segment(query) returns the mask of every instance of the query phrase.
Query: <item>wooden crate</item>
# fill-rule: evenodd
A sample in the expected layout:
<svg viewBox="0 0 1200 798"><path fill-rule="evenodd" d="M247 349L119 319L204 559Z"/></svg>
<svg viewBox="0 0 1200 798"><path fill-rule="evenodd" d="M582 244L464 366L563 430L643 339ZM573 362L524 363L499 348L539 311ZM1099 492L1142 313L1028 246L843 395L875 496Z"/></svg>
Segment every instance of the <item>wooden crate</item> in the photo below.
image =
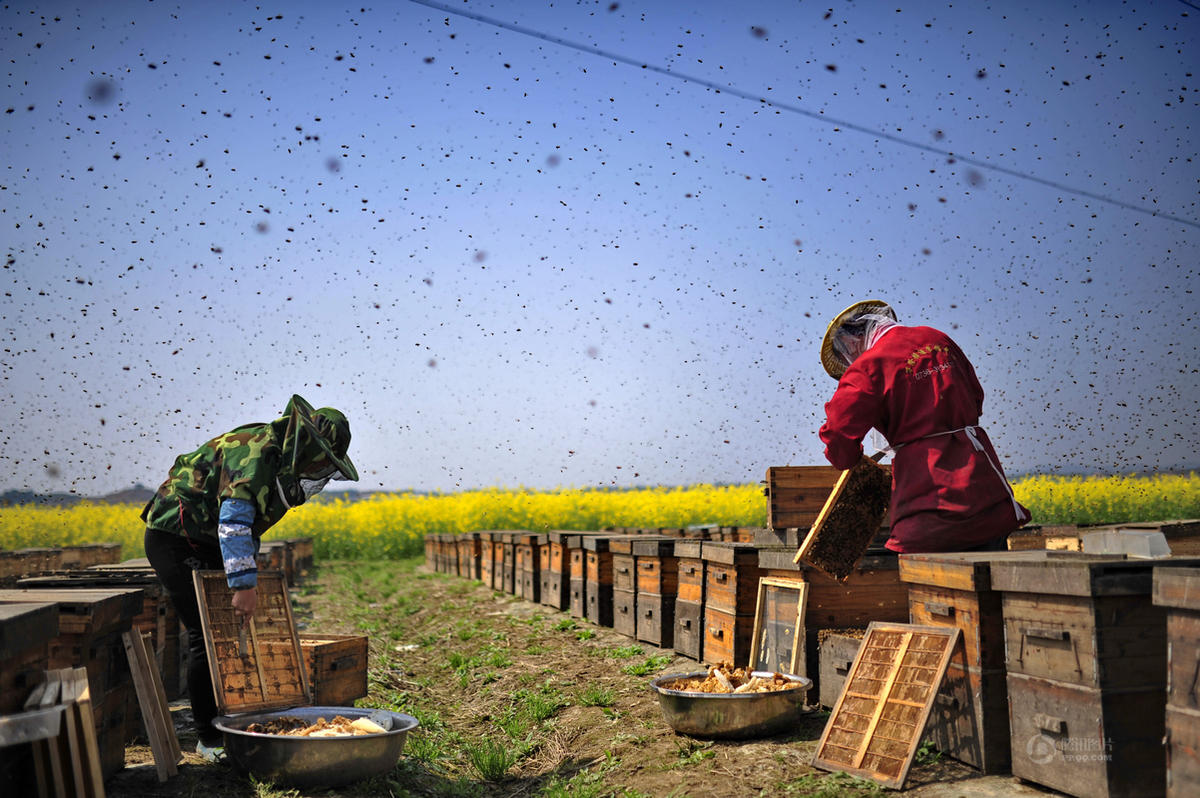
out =
<svg viewBox="0 0 1200 798"><path fill-rule="evenodd" d="M639 592L637 596L637 617L635 635L637 640L650 643L658 647L670 649L674 644L674 627L676 598L674 594L647 593Z"/></svg>
<svg viewBox="0 0 1200 798"><path fill-rule="evenodd" d="M1200 781L1200 712L1168 704L1165 720L1166 770L1166 794L1168 798L1193 798Z"/></svg>
<svg viewBox="0 0 1200 798"><path fill-rule="evenodd" d="M87 588L110 589L134 588L142 591L142 605L133 620L133 628L149 636L150 652L159 671L166 698L172 701L186 695L186 631L165 589L151 568L111 568L76 571L62 571L24 579L17 583L19 587L32 589Z"/></svg>
<svg viewBox="0 0 1200 798"><path fill-rule="evenodd" d="M25 699L33 688L42 682L49 663L49 642L58 635L58 605L54 603L16 603L0 605L0 716L22 711Z"/></svg>
<svg viewBox="0 0 1200 798"><path fill-rule="evenodd" d="M460 534L457 542L458 550L459 575L468 579L477 580L481 579L480 567L481 553L480 536L478 532L466 532Z"/></svg>
<svg viewBox="0 0 1200 798"><path fill-rule="evenodd" d="M1012 775L1082 798L1132 798L1136 796L1161 796L1165 792L1166 770L1162 741L1166 725L1161 688L1100 689L1017 673L1010 670L1007 675L1008 698L1010 707Z"/></svg>
<svg viewBox="0 0 1200 798"><path fill-rule="evenodd" d="M97 565L119 563L122 549L121 543L96 543L62 547L61 551L60 566L63 570L76 570L85 569Z"/></svg>
<svg viewBox="0 0 1200 798"><path fill-rule="evenodd" d="M768 468L766 475L767 487L763 490L768 500L767 527L773 529L811 527L839 478L841 471L831 466L785 466Z"/></svg>
<svg viewBox="0 0 1200 798"><path fill-rule="evenodd" d="M102 777L106 779L124 766L124 747L138 729L137 700L121 634L133 628L133 621L143 605L143 590L124 588L74 588L0 589L0 604L53 603L58 607L59 627L57 635L47 643L47 669L86 667L88 674L89 689L93 699L93 716L97 736Z"/></svg>
<svg viewBox="0 0 1200 798"><path fill-rule="evenodd" d="M496 567L495 554L498 549L497 545L493 540L494 531L479 531L480 549L480 579L486 587L496 589L496 581L500 570Z"/></svg>
<svg viewBox="0 0 1200 798"><path fill-rule="evenodd" d="M675 541L674 554L677 561L677 598L681 601L703 604L705 599L706 577L705 562L702 556L702 548L706 541L688 539Z"/></svg>
<svg viewBox="0 0 1200 798"><path fill-rule="evenodd" d="M55 548L24 548L26 549L0 551L0 586L10 586L21 578L37 575L45 571L62 569L62 550Z"/></svg>
<svg viewBox="0 0 1200 798"><path fill-rule="evenodd" d="M570 614L574 617L587 619L587 551L583 548L584 536L580 536L574 541L575 545L569 545L567 551L569 563L569 598Z"/></svg>
<svg viewBox="0 0 1200 798"><path fill-rule="evenodd" d="M516 560L515 569L515 576L519 577L516 594L528 601L538 603L540 599L541 580L540 575L540 549L545 540L545 536L532 533L521 533L516 536L515 543Z"/></svg>
<svg viewBox="0 0 1200 798"><path fill-rule="evenodd" d="M703 625L704 632L702 661L712 665L724 663L744 668L748 663L753 637L753 615L748 616L725 612L706 604L704 608Z"/></svg>
<svg viewBox="0 0 1200 798"><path fill-rule="evenodd" d="M586 618L600 625L609 627L613 626L613 581L612 554L609 548L609 536L586 536L583 540L586 568L585 590L586 596Z"/></svg>
<svg viewBox="0 0 1200 798"><path fill-rule="evenodd" d="M614 587L612 591L613 630L632 638L636 638L637 624L637 593L633 590Z"/></svg>
<svg viewBox="0 0 1200 798"><path fill-rule="evenodd" d="M674 639L674 607L676 599L678 582L678 559L674 556L676 537L664 535L652 535L633 542L632 551L635 561L637 601L636 639L666 648L672 648Z"/></svg>
<svg viewBox="0 0 1200 798"><path fill-rule="evenodd" d="M542 563L541 576L542 582L541 603L563 611L570 610L570 568L569 551L573 543L575 548L579 548L578 534L561 531L552 531L546 534L547 542L542 549Z"/></svg>
<svg viewBox="0 0 1200 798"><path fill-rule="evenodd" d="M307 676L312 689L314 706L353 706L356 699L366 697L368 692L368 637L359 635L325 635L314 633L300 633L298 637Z"/></svg>
<svg viewBox="0 0 1200 798"><path fill-rule="evenodd" d="M315 548L314 541L311 537L286 538L284 541L288 546L293 582L299 582L305 579L315 566Z"/></svg>
<svg viewBox="0 0 1200 798"><path fill-rule="evenodd" d="M938 750L987 774L1009 773L1011 761L1011 735L1008 712L1006 671L1002 668L982 669L965 665L964 649L960 645L954 653L928 719L925 736Z"/></svg>
<svg viewBox="0 0 1200 798"><path fill-rule="evenodd" d="M501 581L500 588L503 592L513 595L517 595L518 575L516 560L517 546L516 538L519 533L514 531L504 531L499 533L500 547L499 565Z"/></svg>
<svg viewBox="0 0 1200 798"><path fill-rule="evenodd" d="M709 543L703 545L702 558L705 562L705 607L737 615L754 615L757 601L758 579L763 575L758 563L758 547L749 543Z"/></svg>
<svg viewBox="0 0 1200 798"><path fill-rule="evenodd" d="M831 708L835 706L844 686L845 681L860 647L865 629L840 631L836 630L822 630L818 635L818 665L820 690L817 695L820 706Z"/></svg>
<svg viewBox="0 0 1200 798"><path fill-rule="evenodd" d="M435 534L429 533L424 536L424 546L425 558L424 563L426 568L432 570L436 571L437 559L437 543Z"/></svg>

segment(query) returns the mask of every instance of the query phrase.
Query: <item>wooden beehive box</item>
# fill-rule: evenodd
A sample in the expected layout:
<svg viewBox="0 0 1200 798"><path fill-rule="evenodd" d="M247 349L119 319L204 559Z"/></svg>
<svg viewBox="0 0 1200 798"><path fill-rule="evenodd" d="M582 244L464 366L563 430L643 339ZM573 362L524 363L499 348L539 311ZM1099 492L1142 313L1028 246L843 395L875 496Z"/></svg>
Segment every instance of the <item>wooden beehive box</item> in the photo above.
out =
<svg viewBox="0 0 1200 798"><path fill-rule="evenodd" d="M911 623L934 626L956 626L961 632L959 649L954 652L925 733L942 752L988 773L1007 773L1011 763L1003 619L1001 593L992 589L990 566L1000 560L1045 559L1045 551L907 554L899 556L899 575L909 586L909 610Z"/></svg>
<svg viewBox="0 0 1200 798"><path fill-rule="evenodd" d="M677 536L661 535L635 541L632 546L636 572L635 587L637 594L637 620L635 633L636 639L665 648L672 648L674 640L674 614L678 581L678 561L674 554Z"/></svg>
<svg viewBox="0 0 1200 798"><path fill-rule="evenodd" d="M704 634L704 661L713 664L724 662L741 668L748 663L752 641L759 580L762 573L758 565L758 548L752 544L733 542L708 542L703 546L701 555L705 563Z"/></svg>
<svg viewBox="0 0 1200 798"><path fill-rule="evenodd" d="M436 572L437 564L437 542L435 533L429 533L424 536L425 567Z"/></svg>
<svg viewBox="0 0 1200 798"><path fill-rule="evenodd" d="M767 468L765 494L768 500L767 528L777 530L792 528L811 528L838 479L842 471L831 466L783 466Z"/></svg>
<svg viewBox="0 0 1200 798"><path fill-rule="evenodd" d="M709 541L699 538L688 538L675 541L674 552L677 562L677 590L675 608L674 651L697 661L702 661L704 641L704 611L706 584L706 563L702 556L703 546L710 545Z"/></svg>
<svg viewBox="0 0 1200 798"><path fill-rule="evenodd" d="M557 530L547 533L547 545L543 548L544 556L542 574L543 587L541 597L541 603L566 612L571 606L570 583L571 575L570 552L572 548L579 549L581 545L580 534Z"/></svg>
<svg viewBox="0 0 1200 798"><path fill-rule="evenodd" d="M1003 595L1013 775L1077 796L1161 795L1165 790L1165 761L1161 745L1165 727L1167 641L1165 608L1154 606L1151 596L1154 567L1184 567L1200 565L1196 559L1127 560L1119 557L1048 555L1044 560L998 561L991 565L992 586Z"/></svg>
<svg viewBox="0 0 1200 798"><path fill-rule="evenodd" d="M569 609L571 616L579 618L587 618L587 553L583 546L586 535L582 534L576 537L568 537L563 539L569 577Z"/></svg>
<svg viewBox="0 0 1200 798"><path fill-rule="evenodd" d="M124 766L124 745L137 727L135 721L138 716L136 695L121 635L132 628L134 619L143 606L143 591L139 589L117 588L82 588L0 589L0 604L53 603L58 605L59 633L47 644L48 669L83 667L87 669L102 776L106 779Z"/></svg>
<svg viewBox="0 0 1200 798"><path fill-rule="evenodd" d="M632 638L636 638L636 623L637 617L635 580L636 576L635 558L632 552L633 541L642 537L639 529L638 534L611 537L608 542L611 557L613 606L613 630Z"/></svg>
<svg viewBox="0 0 1200 798"><path fill-rule="evenodd" d="M819 692L819 705L832 709L843 690L845 679L850 670L861 644L865 629L831 630L819 630L817 637L818 650Z"/></svg>
<svg viewBox="0 0 1200 798"><path fill-rule="evenodd" d="M480 536L479 532L464 532L459 535L457 543L458 553L459 575L468 579L477 580L481 579L480 566L481 553Z"/></svg>
<svg viewBox="0 0 1200 798"><path fill-rule="evenodd" d="M497 581L500 576L500 570L497 566L496 555L499 551L499 541L493 537L498 533L490 531L479 531L480 549L480 579L484 585L494 590L499 589Z"/></svg>
<svg viewBox="0 0 1200 798"><path fill-rule="evenodd" d="M585 536L582 541L583 545L586 575L584 589L586 597L586 617L600 626L613 627L613 580L612 555L609 549L609 540L614 536Z"/></svg>
<svg viewBox="0 0 1200 798"><path fill-rule="evenodd" d="M119 563L122 547L120 543L96 543L63 547L61 554L61 569L66 570L76 570L89 568L96 565Z"/></svg>
<svg viewBox="0 0 1200 798"><path fill-rule="evenodd" d="M307 677L312 689L314 706L353 706L356 699L367 697L368 691L368 637L359 635L300 633L298 637Z"/></svg>
<svg viewBox="0 0 1200 798"><path fill-rule="evenodd" d="M232 594L223 571L195 571L194 576L210 669L218 710L225 715L313 704L311 689L284 578L281 572L259 572L258 577L258 602L249 624L244 624L232 608Z"/></svg>
<svg viewBox="0 0 1200 798"><path fill-rule="evenodd" d="M513 595L517 594L519 579L516 560L517 552L517 537L520 532L509 530L498 532L499 538L499 556L498 560L500 573L500 585L499 589L508 594ZM492 540L496 540L495 534Z"/></svg>
<svg viewBox="0 0 1200 798"><path fill-rule="evenodd" d="M283 539L288 548L292 572L291 577L294 582L299 582L304 580L315 565L315 549L314 540L310 537L300 537Z"/></svg>
<svg viewBox="0 0 1200 798"><path fill-rule="evenodd" d="M0 715L12 714L22 710L25 699L33 688L42 681L49 662L49 642L58 635L58 605L54 603L16 603L0 605Z"/></svg>
<svg viewBox="0 0 1200 798"><path fill-rule="evenodd" d="M517 595L528 601L536 603L540 602L540 590L541 586L540 571L540 550L546 536L529 532L522 532L516 536L516 557Z"/></svg>
<svg viewBox="0 0 1200 798"><path fill-rule="evenodd" d="M1155 568L1152 598L1155 605L1166 609L1168 638L1165 731L1166 759L1166 793L1169 798L1190 798L1200 781L1200 568Z"/></svg>
<svg viewBox="0 0 1200 798"><path fill-rule="evenodd" d="M159 670L164 691L168 700L174 700L186 694L186 632L165 589L151 568L110 569L57 572L21 580L17 586L25 588L135 588L141 590L143 595L142 606L133 620L133 628L149 636L150 651Z"/></svg>

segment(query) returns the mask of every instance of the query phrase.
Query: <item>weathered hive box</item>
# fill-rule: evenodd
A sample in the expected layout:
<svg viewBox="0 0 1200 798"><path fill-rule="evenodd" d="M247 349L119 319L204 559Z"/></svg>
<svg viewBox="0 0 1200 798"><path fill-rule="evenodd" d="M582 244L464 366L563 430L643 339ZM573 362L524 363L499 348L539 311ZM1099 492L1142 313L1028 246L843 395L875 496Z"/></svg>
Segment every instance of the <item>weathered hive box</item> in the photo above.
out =
<svg viewBox="0 0 1200 798"><path fill-rule="evenodd" d="M62 569L62 550L57 548L24 548L26 549L0 551L0 586L10 586L21 578L40 574L45 571Z"/></svg>
<svg viewBox="0 0 1200 798"><path fill-rule="evenodd" d="M77 570L89 568L96 565L119 563L122 547L121 543L96 543L62 547L61 553L61 569L66 570Z"/></svg>
<svg viewBox="0 0 1200 798"><path fill-rule="evenodd" d="M458 535L457 543L458 551L459 576L474 580L481 580L480 566L481 553L480 532L466 532Z"/></svg>
<svg viewBox="0 0 1200 798"><path fill-rule="evenodd" d="M658 536L634 542L632 548L636 569L637 612L636 639L664 648L672 648L674 640L674 618L678 579L678 561L674 554L677 537L672 536Z"/></svg>
<svg viewBox="0 0 1200 798"><path fill-rule="evenodd" d="M440 537L442 557L442 572L451 575L457 575L459 570L458 559L459 552L458 545L458 535L455 533L442 533Z"/></svg>
<svg viewBox="0 0 1200 798"><path fill-rule="evenodd" d="M583 543L586 566L585 588L586 600L586 617L598 625L609 627L613 627L613 580L612 555L609 549L609 542L613 536L584 536Z"/></svg>
<svg viewBox="0 0 1200 798"><path fill-rule="evenodd" d="M517 538L520 533L516 531L501 531L499 535L500 551L499 562L501 585L499 589L508 594L516 595L519 581L516 559L517 551Z"/></svg>
<svg viewBox="0 0 1200 798"><path fill-rule="evenodd" d="M541 603L566 612L571 607L570 594L570 549L581 547L580 534L557 530L547 533L547 543L542 549L541 588Z"/></svg>
<svg viewBox="0 0 1200 798"><path fill-rule="evenodd" d="M28 693L44 679L44 672L48 669L50 641L59 635L58 605L54 603L16 603L0 605L0 716L21 711Z"/></svg>
<svg viewBox="0 0 1200 798"><path fill-rule="evenodd" d="M515 568L516 588L515 593L524 599L535 603L539 602L541 582L540 577L540 548L546 536L528 532L520 532L514 538L515 556Z"/></svg>
<svg viewBox="0 0 1200 798"><path fill-rule="evenodd" d="M1165 723L1166 673L1166 609L1154 606L1151 597L1153 567L1200 566L1199 560L1180 558L1150 561L1086 555L1047 557L1043 560L997 561L991 567L992 587L1002 592L1011 734L1012 772L1016 776L1077 796L1157 796L1165 792L1165 759L1162 746Z"/></svg>
<svg viewBox="0 0 1200 798"><path fill-rule="evenodd" d="M775 530L812 527L842 472L831 466L783 466L767 468L765 494L768 500L767 527Z"/></svg>
<svg viewBox="0 0 1200 798"><path fill-rule="evenodd" d="M425 557L424 564L427 569L436 570L436 560L437 550L436 537L433 533L429 533L424 536L424 549Z"/></svg>
<svg viewBox="0 0 1200 798"><path fill-rule="evenodd" d="M288 573L287 564L287 545L282 541L272 541L262 540L260 544L256 559L258 570L263 571L278 571L284 574L285 579L292 585L292 580Z"/></svg>
<svg viewBox="0 0 1200 798"><path fill-rule="evenodd" d="M137 588L143 592L143 603L133 622L133 628L149 636L150 651L159 670L165 694L168 700L174 700L186 694L186 633L165 589L152 568L111 569L57 572L21 580L17 586L28 589L45 588L96 588L103 589Z"/></svg>
<svg viewBox="0 0 1200 798"><path fill-rule="evenodd" d="M53 603L58 605L59 633L48 644L48 669L86 667L93 708L102 777L106 779L124 766L124 748L137 726L132 718L140 718L135 690L121 635L133 628L133 620L143 606L143 590L135 589L58 588L54 589L0 589L0 604Z"/></svg>
<svg viewBox="0 0 1200 798"><path fill-rule="evenodd" d="M698 539L684 539L675 541L674 552L677 563L677 590L675 606L674 651L697 661L701 661L704 650L704 611L706 587L706 576L705 561L702 556L703 546L710 545L709 541Z"/></svg>
<svg viewBox="0 0 1200 798"><path fill-rule="evenodd" d="M368 637L357 635L325 635L314 633L300 633L298 637L306 670L313 695L313 704L319 706L353 706L356 699L366 697L368 692Z"/></svg>
<svg viewBox="0 0 1200 798"><path fill-rule="evenodd" d="M581 534L577 536L567 536L562 539L567 562L569 582L569 608L571 616L579 618L587 618L587 551L583 548L585 535Z"/></svg>
<svg viewBox="0 0 1200 798"><path fill-rule="evenodd" d="M961 630L960 642L953 654L926 727L926 736L944 753L988 773L1005 773L1010 769L1010 731L1008 713L1002 596L992 588L990 568L997 560L1045 559L1045 551L905 554L899 557L899 578L908 584L910 623L931 626L955 626Z"/></svg>
<svg viewBox="0 0 1200 798"><path fill-rule="evenodd" d="M479 531L480 547L480 579L484 585L495 590L499 588L497 581L500 575L500 570L497 566L496 555L500 552L498 539L494 539L495 531Z"/></svg>
<svg viewBox="0 0 1200 798"><path fill-rule="evenodd" d="M799 656L798 673L814 680L810 695L820 695L819 643L818 632L822 629L838 630L864 628L873 621L905 623L908 619L908 585L899 580L897 555L890 553L869 553L861 558L845 581L840 582L804 563L794 563L796 546L760 546L758 557L759 567L763 576L805 581L809 585L805 621L805 644Z"/></svg>
<svg viewBox="0 0 1200 798"><path fill-rule="evenodd" d="M828 708L834 707L842 693L845 681L861 645L865 629L845 630L822 629L817 634L818 645L819 692L819 705Z"/></svg>
<svg viewBox="0 0 1200 798"><path fill-rule="evenodd" d="M702 557L705 562L704 637L704 661L712 664L724 662L740 667L748 664L752 641L759 578L762 574L758 564L758 548L752 544L735 542L709 542L703 546Z"/></svg>
<svg viewBox="0 0 1200 798"><path fill-rule="evenodd" d="M1200 782L1200 568L1155 568L1153 579L1153 602L1167 611L1167 680L1165 730L1166 756L1166 793L1169 798L1191 798Z"/></svg>
<svg viewBox="0 0 1200 798"><path fill-rule="evenodd" d="M290 578L295 582L303 581L314 567L315 563L315 549L314 540L310 537L300 537L298 538L286 538L283 542L287 544L289 560Z"/></svg>
<svg viewBox="0 0 1200 798"><path fill-rule="evenodd" d="M612 591L613 595L613 630L632 638L636 637L636 599L637 595L635 586L636 572L635 559L632 553L633 540L643 538L639 535L615 536L609 539L609 550L611 555L613 579Z"/></svg>

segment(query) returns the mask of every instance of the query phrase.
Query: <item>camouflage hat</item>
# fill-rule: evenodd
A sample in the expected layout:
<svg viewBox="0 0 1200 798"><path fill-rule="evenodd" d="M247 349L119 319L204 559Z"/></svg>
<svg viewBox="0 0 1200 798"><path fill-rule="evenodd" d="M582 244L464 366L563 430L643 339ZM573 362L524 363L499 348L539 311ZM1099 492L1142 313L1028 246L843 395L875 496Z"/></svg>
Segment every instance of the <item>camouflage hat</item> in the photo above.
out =
<svg viewBox="0 0 1200 798"><path fill-rule="evenodd" d="M308 402L298 395L293 395L283 413L288 423L283 446L285 463L289 461L294 473L299 474L302 468L310 467L313 463L326 460L339 470L344 480L357 481L359 477L356 469L347 454L351 438L349 423L340 411L327 407L315 411Z"/></svg>

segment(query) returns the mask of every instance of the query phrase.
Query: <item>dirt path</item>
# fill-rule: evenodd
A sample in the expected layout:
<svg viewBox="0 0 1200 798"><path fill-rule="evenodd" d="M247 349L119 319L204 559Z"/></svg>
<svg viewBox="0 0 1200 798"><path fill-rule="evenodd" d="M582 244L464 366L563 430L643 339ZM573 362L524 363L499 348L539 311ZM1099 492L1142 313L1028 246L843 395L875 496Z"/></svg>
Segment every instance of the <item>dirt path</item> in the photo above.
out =
<svg viewBox="0 0 1200 798"><path fill-rule="evenodd" d="M871 796L885 793L873 783L811 769L809 765L828 714L814 711L791 734L747 742L711 742L676 735L664 721L648 684L653 675L699 670L695 662L545 607L485 588L477 582L422 571L419 561L328 564L293 595L299 624L315 632L370 635L370 696L359 704L390 708L417 716L422 728L409 736L400 764L385 776L338 789L301 793L255 783L227 766L206 765L190 753L178 777L159 785L146 747L127 749L127 768L108 784L111 798L154 796L434 796L689 796L699 798L734 796ZM921 798L1033 796L1050 794L1007 777L980 778L971 769L933 754L921 756L911 769L905 794ZM186 727L187 707L175 708L185 752L196 742Z"/></svg>

